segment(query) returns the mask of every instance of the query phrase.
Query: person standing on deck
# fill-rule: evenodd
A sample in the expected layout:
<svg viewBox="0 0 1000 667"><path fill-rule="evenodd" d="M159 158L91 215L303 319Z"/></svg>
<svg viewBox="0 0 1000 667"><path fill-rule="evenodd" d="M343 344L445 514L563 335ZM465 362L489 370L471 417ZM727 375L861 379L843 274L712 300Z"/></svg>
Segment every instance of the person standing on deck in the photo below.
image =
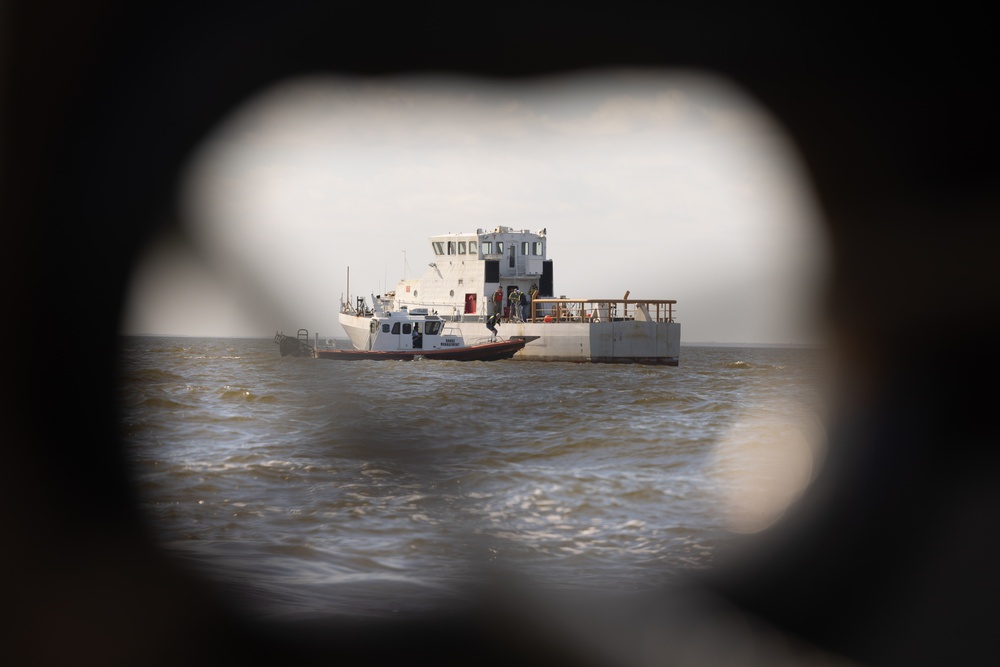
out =
<svg viewBox="0 0 1000 667"><path fill-rule="evenodd" d="M491 301L492 314L499 316L502 314L504 297L502 285L501 284L493 294Z"/></svg>
<svg viewBox="0 0 1000 667"><path fill-rule="evenodd" d="M521 293L519 289L515 286L508 296L510 307L509 317L511 321L516 322L520 321L521 308L520 307L521 300L520 302Z"/></svg>

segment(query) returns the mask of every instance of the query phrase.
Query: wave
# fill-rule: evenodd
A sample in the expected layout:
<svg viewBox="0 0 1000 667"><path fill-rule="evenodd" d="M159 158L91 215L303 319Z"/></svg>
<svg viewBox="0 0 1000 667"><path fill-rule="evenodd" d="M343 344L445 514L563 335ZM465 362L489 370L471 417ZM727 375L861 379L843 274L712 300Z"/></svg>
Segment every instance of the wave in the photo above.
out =
<svg viewBox="0 0 1000 667"><path fill-rule="evenodd" d="M236 388L227 386L218 391L218 397L225 400L238 400L273 404L281 402L279 398L271 394L254 394L251 390L242 388Z"/></svg>
<svg viewBox="0 0 1000 667"><path fill-rule="evenodd" d="M141 405L144 407L157 408L167 408L174 409L179 408L190 409L195 407L189 404L162 397L150 397L143 401Z"/></svg>
<svg viewBox="0 0 1000 667"><path fill-rule="evenodd" d="M134 383L145 384L154 384L178 382L184 382L183 376L169 371L157 368L146 368L144 369L138 369L122 374L120 380L123 385L130 385Z"/></svg>

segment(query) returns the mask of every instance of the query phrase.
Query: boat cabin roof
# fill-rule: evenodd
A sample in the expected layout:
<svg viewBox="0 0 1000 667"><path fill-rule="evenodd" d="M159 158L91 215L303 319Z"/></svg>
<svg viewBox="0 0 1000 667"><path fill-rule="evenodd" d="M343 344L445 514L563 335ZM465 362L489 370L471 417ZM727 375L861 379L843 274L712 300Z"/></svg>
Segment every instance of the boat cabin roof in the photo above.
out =
<svg viewBox="0 0 1000 667"><path fill-rule="evenodd" d="M392 320L429 321L442 320L442 318L436 314L428 314L427 308L418 308L408 309L404 306L399 310L387 312L382 315L373 317L376 321L385 319Z"/></svg>

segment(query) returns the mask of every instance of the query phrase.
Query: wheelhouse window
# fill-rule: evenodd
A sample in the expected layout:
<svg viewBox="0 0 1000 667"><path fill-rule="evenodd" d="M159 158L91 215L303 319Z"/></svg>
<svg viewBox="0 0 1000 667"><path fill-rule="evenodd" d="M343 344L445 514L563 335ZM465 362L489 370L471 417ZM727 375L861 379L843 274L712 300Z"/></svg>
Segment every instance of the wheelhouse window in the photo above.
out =
<svg viewBox="0 0 1000 667"><path fill-rule="evenodd" d="M444 246L443 242L436 241L432 243L433 248L436 255L444 255Z"/></svg>
<svg viewBox="0 0 1000 667"><path fill-rule="evenodd" d="M430 335L438 335L442 328L444 322L438 321L427 321L424 328L425 334Z"/></svg>
<svg viewBox="0 0 1000 667"><path fill-rule="evenodd" d="M412 330L412 326L411 323L403 323L402 329L402 333L405 335L407 334L411 334Z"/></svg>
<svg viewBox="0 0 1000 667"><path fill-rule="evenodd" d="M454 241L451 241L447 242L447 253L448 255L452 255L456 254L456 245Z"/></svg>
<svg viewBox="0 0 1000 667"><path fill-rule="evenodd" d="M382 326L382 332L385 333L389 333L390 331L390 325L387 323L383 323Z"/></svg>
<svg viewBox="0 0 1000 667"><path fill-rule="evenodd" d="M468 245L469 253L470 254L477 254L478 250L478 245L477 241L469 241Z"/></svg>
<svg viewBox="0 0 1000 667"><path fill-rule="evenodd" d="M400 332L400 324L399 322L395 322L392 326L391 333L394 334L399 334Z"/></svg>
<svg viewBox="0 0 1000 667"><path fill-rule="evenodd" d="M521 254L525 256L529 255L529 242L522 242L521 247Z"/></svg>
<svg viewBox="0 0 1000 667"><path fill-rule="evenodd" d="M542 256L542 247L543 245L541 241L535 241L533 244L533 250L532 254L536 256Z"/></svg>
<svg viewBox="0 0 1000 667"><path fill-rule="evenodd" d="M465 241L459 241L458 244L458 254L462 255L467 254L466 251L467 245Z"/></svg>
<svg viewBox="0 0 1000 667"><path fill-rule="evenodd" d="M483 241L482 244L482 251L483 255L488 255L493 254L493 248L492 250L493 242L491 241Z"/></svg>

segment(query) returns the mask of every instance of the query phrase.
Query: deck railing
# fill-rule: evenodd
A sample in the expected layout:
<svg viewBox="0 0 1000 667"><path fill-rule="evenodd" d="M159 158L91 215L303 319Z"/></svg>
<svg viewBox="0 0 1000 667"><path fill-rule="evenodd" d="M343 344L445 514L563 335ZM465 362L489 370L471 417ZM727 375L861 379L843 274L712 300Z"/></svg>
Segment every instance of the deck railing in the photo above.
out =
<svg viewBox="0 0 1000 667"><path fill-rule="evenodd" d="M632 320L659 322L674 322L676 300L668 299L595 298L585 299L561 298L538 298L530 302L528 322L602 322ZM445 321L458 322L486 322L486 312L472 314L463 312L458 305L443 303L422 303L419 307L426 307L430 313L435 313ZM359 313L348 305L342 311L355 315L370 316L372 312Z"/></svg>
<svg viewBox="0 0 1000 667"><path fill-rule="evenodd" d="M530 322L604 322L636 319L657 322L673 322L675 300L653 299L577 299L555 298L537 298L530 303Z"/></svg>

